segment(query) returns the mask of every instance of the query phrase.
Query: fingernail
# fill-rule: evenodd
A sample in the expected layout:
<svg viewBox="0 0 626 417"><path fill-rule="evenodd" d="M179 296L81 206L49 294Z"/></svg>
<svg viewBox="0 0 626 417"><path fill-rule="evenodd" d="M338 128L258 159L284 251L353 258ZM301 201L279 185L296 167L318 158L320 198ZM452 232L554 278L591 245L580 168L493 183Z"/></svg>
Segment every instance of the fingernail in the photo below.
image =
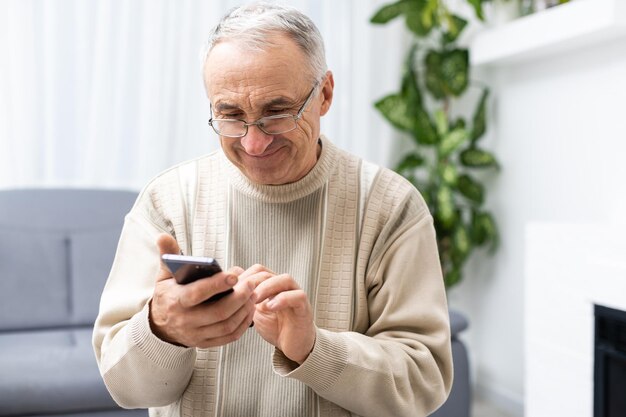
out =
<svg viewBox="0 0 626 417"><path fill-rule="evenodd" d="M227 283L232 286L235 286L233 285L237 284L238 280L237 276L233 275L229 275L227 279Z"/></svg>

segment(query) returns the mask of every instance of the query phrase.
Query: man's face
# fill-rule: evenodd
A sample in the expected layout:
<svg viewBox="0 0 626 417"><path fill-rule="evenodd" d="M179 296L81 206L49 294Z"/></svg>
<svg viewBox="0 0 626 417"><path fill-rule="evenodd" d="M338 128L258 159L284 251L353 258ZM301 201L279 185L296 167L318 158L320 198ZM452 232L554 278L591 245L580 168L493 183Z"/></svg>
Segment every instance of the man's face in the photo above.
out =
<svg viewBox="0 0 626 417"><path fill-rule="evenodd" d="M272 40L272 45L261 52L251 52L242 48L235 42L222 42L213 47L205 63L204 76L208 95L212 105L214 119L240 119L250 123L262 117L280 114L296 114L311 91L316 80L311 80L304 55L293 41L282 35L276 35ZM330 71L322 81L298 122L296 130L276 135L268 135L255 126L249 126L247 135L242 138L220 137L221 145L226 156L236 166L254 183L277 185L295 182L305 176L315 165L319 154L320 117L327 112L332 100L333 80Z"/></svg>

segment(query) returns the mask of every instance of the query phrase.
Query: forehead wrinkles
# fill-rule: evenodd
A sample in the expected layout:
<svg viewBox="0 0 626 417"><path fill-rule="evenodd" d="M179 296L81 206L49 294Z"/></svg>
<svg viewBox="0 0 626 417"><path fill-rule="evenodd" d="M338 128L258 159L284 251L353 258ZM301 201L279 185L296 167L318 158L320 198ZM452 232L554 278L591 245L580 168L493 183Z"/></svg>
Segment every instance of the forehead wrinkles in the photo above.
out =
<svg viewBox="0 0 626 417"><path fill-rule="evenodd" d="M280 36L273 39L273 43L268 49L260 51L251 51L241 47L237 42L218 43L207 57L205 72L207 84L207 91L214 106L220 103L231 105L236 105L242 108L257 109L275 100L281 100L288 101L294 104L300 100L300 96L308 91L308 77L306 73L306 61L298 47L290 40Z"/></svg>
<svg viewBox="0 0 626 417"><path fill-rule="evenodd" d="M297 86L292 83L286 83L283 81L262 80L264 84L253 82L242 81L234 85L216 85L215 92L211 97L213 107L217 112L222 111L236 109L245 111L247 113L253 113L260 112L272 106L296 106L301 99L301 92L302 86Z"/></svg>

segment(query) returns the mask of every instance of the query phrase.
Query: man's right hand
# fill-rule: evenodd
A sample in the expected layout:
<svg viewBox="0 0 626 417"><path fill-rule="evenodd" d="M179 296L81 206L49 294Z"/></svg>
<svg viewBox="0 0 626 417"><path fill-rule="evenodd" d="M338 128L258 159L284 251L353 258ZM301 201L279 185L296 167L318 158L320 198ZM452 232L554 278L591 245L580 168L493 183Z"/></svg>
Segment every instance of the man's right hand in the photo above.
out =
<svg viewBox="0 0 626 417"><path fill-rule="evenodd" d="M224 345L240 338L249 327L252 322L255 310L254 284L246 280L238 281L238 276L244 271L240 267L216 274L208 279L201 279L186 285L179 285L161 261L161 266L150 305L150 324L154 335L167 342L183 346L205 348ZM156 241L161 254L179 254L180 250L176 240L168 234L161 234ZM234 292L213 303L203 303L207 298L233 287Z"/></svg>

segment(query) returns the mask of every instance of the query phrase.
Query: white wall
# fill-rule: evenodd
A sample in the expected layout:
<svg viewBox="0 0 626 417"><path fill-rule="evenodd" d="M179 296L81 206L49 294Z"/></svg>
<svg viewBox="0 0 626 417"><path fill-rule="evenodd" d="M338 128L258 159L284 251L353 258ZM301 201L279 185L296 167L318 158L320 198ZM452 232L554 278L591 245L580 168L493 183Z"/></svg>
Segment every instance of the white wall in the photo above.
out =
<svg viewBox="0 0 626 417"><path fill-rule="evenodd" d="M576 417L594 417L594 389L595 305L626 311L626 225L617 225L533 223L526 229L525 296L525 415L535 417L569 416ZM613 409L599 415L618 415ZM554 308L556 299L559 307Z"/></svg>
<svg viewBox="0 0 626 417"><path fill-rule="evenodd" d="M452 290L450 296L451 305L467 312L472 324L465 337L470 347L478 391L521 416L524 391L523 291L524 287L524 228L531 222L608 224L625 222L626 202L626 40L615 40L566 51L557 50L548 56L512 64L476 69L475 76L492 87L494 100L490 110L488 142L499 158L503 169L490 185L488 205L495 213L502 236L501 247L494 258L469 264L469 275L460 287ZM558 308L559 299L554 299L554 308Z"/></svg>

